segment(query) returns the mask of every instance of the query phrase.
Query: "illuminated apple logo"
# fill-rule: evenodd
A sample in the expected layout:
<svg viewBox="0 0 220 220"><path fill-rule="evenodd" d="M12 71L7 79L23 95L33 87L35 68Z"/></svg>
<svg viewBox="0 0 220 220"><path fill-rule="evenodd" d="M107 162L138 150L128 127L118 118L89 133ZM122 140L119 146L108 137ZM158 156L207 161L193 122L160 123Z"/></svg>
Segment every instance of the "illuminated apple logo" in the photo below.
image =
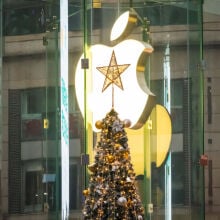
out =
<svg viewBox="0 0 220 220"><path fill-rule="evenodd" d="M122 36L124 32L123 28L129 30L130 26L136 22L134 17L129 18L129 14L123 13L116 22L113 27L111 37L111 42L115 42L115 45L111 47L99 44L91 46L87 54L89 54L89 67L86 71L86 79L85 81L85 71L81 66L82 55L77 65L75 76L75 80L76 94L81 112L84 114L85 99L85 82L86 80L87 95L87 108L89 108L92 113L92 119L91 123L94 131L95 129L96 131L95 122L102 119L113 107L121 119L129 119L131 122L130 128L137 129L141 127L145 123L151 112L151 111L155 104L155 96L150 91L147 86L144 74L146 66L147 58L154 50L150 44L132 39L122 40ZM128 19L125 23L130 24L123 27L122 22L123 19ZM115 30L120 30L119 34L115 34Z"/></svg>

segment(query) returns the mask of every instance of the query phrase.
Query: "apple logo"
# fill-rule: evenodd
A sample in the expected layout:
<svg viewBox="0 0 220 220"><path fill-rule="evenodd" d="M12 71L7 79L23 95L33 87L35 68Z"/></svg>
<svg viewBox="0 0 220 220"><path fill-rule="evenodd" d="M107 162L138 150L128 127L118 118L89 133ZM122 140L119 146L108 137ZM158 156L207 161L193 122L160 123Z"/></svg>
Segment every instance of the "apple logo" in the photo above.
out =
<svg viewBox="0 0 220 220"><path fill-rule="evenodd" d="M153 47L148 43L132 39L122 40L122 25L121 19L126 14L122 14L113 26L112 31L117 30L121 31L118 35L113 36L111 39L113 46L109 46L101 44L92 45L87 53L89 56L89 68L85 70L81 68L81 61L85 55L82 55L77 64L75 75L75 85L77 98L81 112L84 114L85 96L85 80L86 82L86 92L87 106L92 115L92 121L89 121L92 125L94 131L96 131L95 122L105 117L105 116L114 106L114 109L122 120L129 119L131 122L130 128L135 129L141 128L145 123L155 105L155 96L148 88L145 78L145 69L148 56L153 52ZM118 71L116 77L110 78L107 71Z"/></svg>
<svg viewBox="0 0 220 220"><path fill-rule="evenodd" d="M151 168L146 165L144 160L145 148L148 148L152 155L151 161L155 162L157 167L161 166L167 155L171 141L172 127L170 117L165 107L155 104L155 96L148 88L144 75L148 56L153 52L153 47L148 43L131 39L124 40L129 35L136 22L134 14L130 17L130 11L122 14L117 20L112 28L111 39L112 46L97 44L90 47L87 53L89 62L88 69L82 69L81 65L84 55L81 56L76 67L75 78L75 84L76 94L81 113L84 117L85 109L87 114L87 121L92 127L93 131L99 131L94 124L98 121L102 120L111 109L113 107L118 114L121 120L128 119L131 121L130 129L127 129L130 145L140 147L131 147L131 151L135 172L138 174L143 174L145 169L150 170ZM152 130L149 130L150 134L150 146L146 146L145 140L146 132L144 124L149 124L145 122L149 119L153 122ZM93 155L93 148L88 147L89 154ZM84 108L86 103L86 109Z"/></svg>

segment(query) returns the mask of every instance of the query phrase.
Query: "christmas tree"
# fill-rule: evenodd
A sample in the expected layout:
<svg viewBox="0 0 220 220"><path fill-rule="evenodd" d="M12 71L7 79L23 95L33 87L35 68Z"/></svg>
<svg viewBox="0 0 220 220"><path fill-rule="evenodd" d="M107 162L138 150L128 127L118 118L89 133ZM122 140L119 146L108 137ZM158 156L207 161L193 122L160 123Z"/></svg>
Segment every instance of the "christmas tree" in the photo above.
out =
<svg viewBox="0 0 220 220"><path fill-rule="evenodd" d="M135 175L132 163L131 164L130 150L128 144L128 140L125 128L130 127L131 123L129 120L120 121L117 113L114 109L114 85L123 90L122 82L120 77L123 72L128 68L130 64L119 65L118 66L114 50L113 52L108 66L96 67L105 77L105 81L102 89L102 93L112 84L112 109L105 117L102 121L96 121L96 127L101 130L100 140L98 142L95 148L95 158L94 163L88 166L88 167L91 172L89 184L88 188L84 190L85 201L83 210L84 220L143 220L144 216L144 211L135 184Z"/></svg>
<svg viewBox="0 0 220 220"><path fill-rule="evenodd" d="M117 113L113 108L102 121L96 122L96 127L101 130L100 138L95 148L95 158L94 163L88 166L91 173L88 188L83 191L85 197L85 201L83 210L84 220L140 220L144 219L144 211L135 184L135 175L132 163L131 164L130 150L128 144L128 140L125 128L130 126L130 121L128 120L121 121Z"/></svg>

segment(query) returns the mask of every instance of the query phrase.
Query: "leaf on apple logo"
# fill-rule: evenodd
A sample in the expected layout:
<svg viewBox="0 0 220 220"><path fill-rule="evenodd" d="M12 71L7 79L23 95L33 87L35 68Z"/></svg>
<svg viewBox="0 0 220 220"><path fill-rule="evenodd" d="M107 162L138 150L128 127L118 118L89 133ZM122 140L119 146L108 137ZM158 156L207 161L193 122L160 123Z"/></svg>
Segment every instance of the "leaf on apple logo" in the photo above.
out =
<svg viewBox="0 0 220 220"><path fill-rule="evenodd" d="M110 40L112 43L116 43L120 42L126 38L131 32L136 25L138 20L137 15L137 13L133 10L135 9L130 9L130 10L125 12L121 15L119 17L114 24L112 28L110 36Z"/></svg>

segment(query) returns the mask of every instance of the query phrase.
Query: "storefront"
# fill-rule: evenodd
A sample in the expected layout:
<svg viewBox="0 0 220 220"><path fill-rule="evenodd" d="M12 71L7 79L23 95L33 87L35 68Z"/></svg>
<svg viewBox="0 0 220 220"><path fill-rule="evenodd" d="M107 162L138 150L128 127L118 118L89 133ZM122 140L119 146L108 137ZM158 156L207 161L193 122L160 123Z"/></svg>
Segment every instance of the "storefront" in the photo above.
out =
<svg viewBox="0 0 220 220"><path fill-rule="evenodd" d="M3 117L2 136L2 184L4 191L2 198L2 212L6 219L16 219L20 216L29 219L30 215L40 219L82 219L85 200L89 195L84 191L91 186L91 167L100 151L96 148L100 141L106 142L100 133L104 128L100 125L95 124L98 120L102 120L113 106L118 113L121 120L130 119L125 124L126 134L128 141L130 157L126 158L133 166L135 181L144 210L143 219L194 219L204 219L204 185L203 167L200 163L200 157L203 153L204 128L203 117L203 73L202 62L203 58L202 37L202 0L141 1L74 1L67 1L44 1L31 3L27 1L6 1L3 6L2 36L6 36L3 41L5 47L2 64L2 110ZM123 13L127 16L126 28L123 33L123 22L117 27L116 22ZM110 38L112 29L119 30L119 35ZM110 215L99 219L119 219ZM117 157L108 159L109 164L115 162ZM118 76L109 76L110 71ZM120 167L122 160L117 159ZM4 116L7 111L8 118Z"/></svg>

